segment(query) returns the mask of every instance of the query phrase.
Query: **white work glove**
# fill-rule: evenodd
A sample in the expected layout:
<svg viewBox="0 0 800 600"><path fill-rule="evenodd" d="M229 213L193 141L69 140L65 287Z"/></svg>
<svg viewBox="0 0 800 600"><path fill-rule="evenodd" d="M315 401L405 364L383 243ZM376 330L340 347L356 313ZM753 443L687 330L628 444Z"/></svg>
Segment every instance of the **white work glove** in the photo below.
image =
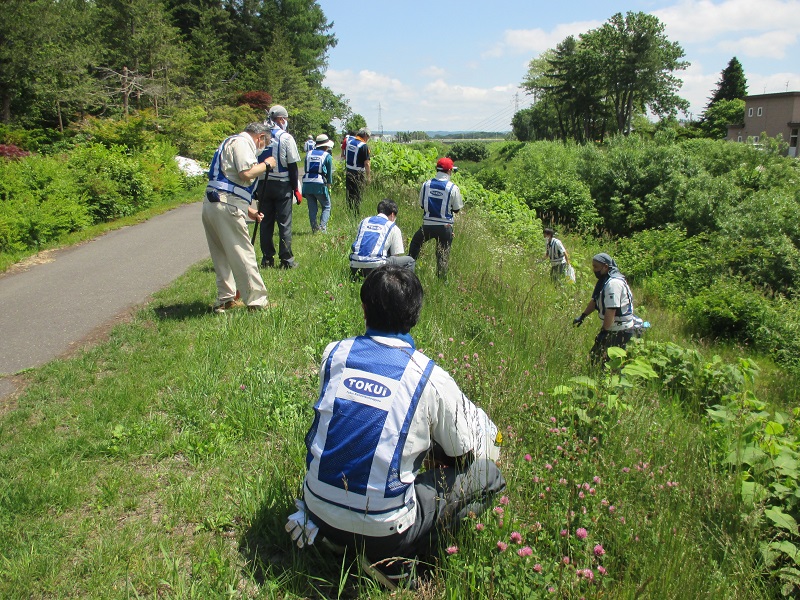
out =
<svg viewBox="0 0 800 600"><path fill-rule="evenodd" d="M313 544L319 529L317 525L307 516L305 503L301 500L295 498L295 504L298 509L298 511L290 515L284 529L288 532L299 548L303 548L304 546Z"/></svg>

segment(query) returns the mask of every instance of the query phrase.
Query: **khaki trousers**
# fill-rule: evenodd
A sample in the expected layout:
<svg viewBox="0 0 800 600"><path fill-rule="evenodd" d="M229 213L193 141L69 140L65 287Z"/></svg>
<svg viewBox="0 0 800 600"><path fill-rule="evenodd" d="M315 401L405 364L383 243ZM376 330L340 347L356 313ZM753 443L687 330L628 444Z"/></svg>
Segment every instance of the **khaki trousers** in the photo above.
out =
<svg viewBox="0 0 800 600"><path fill-rule="evenodd" d="M249 232L244 213L233 205L224 202L229 195L219 191L220 202L210 202L206 197L202 210L202 220L216 276L217 294L217 306L234 299L238 289L242 300L248 306L264 306L267 302L267 291L257 265L255 251L250 241Z"/></svg>

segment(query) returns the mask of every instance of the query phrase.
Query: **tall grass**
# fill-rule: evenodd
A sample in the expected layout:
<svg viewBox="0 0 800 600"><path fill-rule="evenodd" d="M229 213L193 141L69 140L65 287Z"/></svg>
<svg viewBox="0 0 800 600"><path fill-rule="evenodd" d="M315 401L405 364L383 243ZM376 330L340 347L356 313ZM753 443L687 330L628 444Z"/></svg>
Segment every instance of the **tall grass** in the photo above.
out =
<svg viewBox="0 0 800 600"><path fill-rule="evenodd" d="M358 218L369 215L382 197L392 196L402 207L397 221L407 242L420 223L415 189L369 188L359 216L347 214L343 198L336 194L328 235L311 235L305 205L295 208L294 248L300 269L262 271L275 309L262 313L233 312L213 316L214 276L210 261L197 264L127 323L114 328L107 342L67 360L56 361L30 373L27 391L0 407L0 598L343 598L387 596L372 581L361 576L352 556L338 557L317 545L299 552L282 528L301 487L305 457L304 438L318 391L318 364L323 347L331 340L364 332L357 283L350 283L347 256ZM761 598L771 593L760 582L751 526L741 518L731 475L717 467L705 426L653 386L640 388L628 400L632 409L621 412L599 434L580 428L569 415L566 399L551 392L574 376L589 374L586 357L597 326L571 327L571 318L583 308L593 283L587 260L597 249L568 238L578 271L578 285L553 286L541 258L519 250L468 207L457 223L448 283L436 279L433 246L425 245L417 269L425 290L425 306L414 334L418 347L449 370L472 399L486 408L507 436L501 460L509 489L496 510L476 518L449 541L459 551L442 557L435 575L417 594L429 598L679 598ZM679 338L679 325L653 311L654 338ZM578 527L588 530L586 539L578 539ZM529 546L530 557L515 552Z"/></svg>

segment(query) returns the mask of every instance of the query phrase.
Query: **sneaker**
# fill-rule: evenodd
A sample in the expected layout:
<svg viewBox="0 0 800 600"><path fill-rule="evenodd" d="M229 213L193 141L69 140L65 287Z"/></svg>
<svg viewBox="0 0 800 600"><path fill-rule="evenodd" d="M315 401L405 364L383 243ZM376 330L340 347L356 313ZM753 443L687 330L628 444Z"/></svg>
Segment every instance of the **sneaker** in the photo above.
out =
<svg viewBox="0 0 800 600"><path fill-rule="evenodd" d="M262 257L261 263L260 264L261 268L274 267L274 258L272 257Z"/></svg>
<svg viewBox="0 0 800 600"><path fill-rule="evenodd" d="M212 309L214 313L218 314L222 314L229 310L246 306L243 302L237 299L232 299L220 304L215 305Z"/></svg>
<svg viewBox="0 0 800 600"><path fill-rule="evenodd" d="M416 578L413 574L412 563L402 558L390 558L384 559L375 563L371 563L367 557L363 555L360 558L360 565L364 572L386 588L392 591L396 590L401 586L407 589L414 589L416 586Z"/></svg>
<svg viewBox="0 0 800 600"><path fill-rule="evenodd" d="M280 264L280 268L285 269L293 269L298 267L300 265L293 259L290 261L286 261L282 260Z"/></svg>

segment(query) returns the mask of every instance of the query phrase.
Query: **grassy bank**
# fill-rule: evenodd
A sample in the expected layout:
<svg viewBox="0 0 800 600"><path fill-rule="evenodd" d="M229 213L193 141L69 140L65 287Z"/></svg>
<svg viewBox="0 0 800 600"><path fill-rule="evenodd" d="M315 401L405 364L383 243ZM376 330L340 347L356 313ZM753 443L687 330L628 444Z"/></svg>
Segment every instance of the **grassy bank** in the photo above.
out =
<svg viewBox="0 0 800 600"><path fill-rule="evenodd" d="M260 314L237 312L213 316L214 276L210 261L196 265L127 323L114 329L108 341L69 360L56 361L32 372L26 392L0 405L0 595L5 598L344 598L388 596L360 574L351 557L339 558L319 547L298 552L283 529L304 473L304 435L310 423L321 350L331 340L364 332L357 285L349 282L346 257L358 219L345 214L343 197L336 195L328 235L311 235L305 205L295 208L294 249L301 268L294 271L264 270L265 282L276 309ZM625 389L624 408L599 407L588 424L575 415L597 401L555 391L588 374L587 353L597 328L594 323L573 330L571 320L584 306L594 281L587 261L598 249L569 239L579 284L554 287L540 258L511 245L475 211L468 209L457 224L448 284L436 280L433 246L426 246L417 269L427 294L420 324L413 332L419 348L452 372L469 397L484 407L507 434L500 465L510 485L494 511L477 518L448 543L459 550L442 558L435 576L417 595L424 598L680 598L770 598L756 555L756 522L738 500L736 474L721 466L713 431L656 382ZM385 194L401 204L398 224L407 240L420 223L415 189L369 190L362 211L365 217ZM648 306L654 341L681 340L680 322Z"/></svg>

